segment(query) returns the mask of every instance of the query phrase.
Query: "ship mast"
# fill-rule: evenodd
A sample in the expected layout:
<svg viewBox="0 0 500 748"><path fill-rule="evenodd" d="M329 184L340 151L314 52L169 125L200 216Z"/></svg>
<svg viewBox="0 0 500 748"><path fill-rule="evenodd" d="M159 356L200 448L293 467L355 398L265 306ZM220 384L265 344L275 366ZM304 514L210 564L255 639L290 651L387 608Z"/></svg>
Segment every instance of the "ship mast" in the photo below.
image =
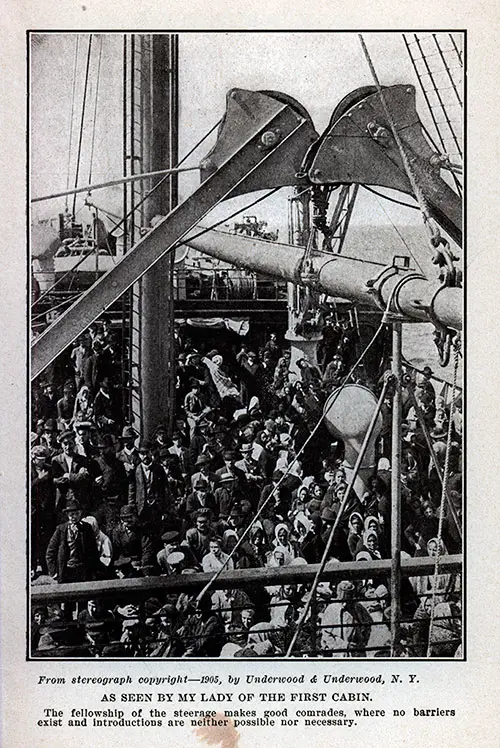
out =
<svg viewBox="0 0 500 748"><path fill-rule="evenodd" d="M124 36L124 168L127 175L161 170L176 167L178 159L178 34L134 34ZM130 382L130 420L141 434L149 438L161 422L170 428L175 396L175 357L173 347L174 310L173 305L173 254L163 258L134 285L128 296L129 355L127 376ZM147 194L142 182L124 185L124 215L130 214L126 248L132 248L141 236L141 229L149 228L154 218L168 214L178 203L178 186L176 173L151 182Z"/></svg>

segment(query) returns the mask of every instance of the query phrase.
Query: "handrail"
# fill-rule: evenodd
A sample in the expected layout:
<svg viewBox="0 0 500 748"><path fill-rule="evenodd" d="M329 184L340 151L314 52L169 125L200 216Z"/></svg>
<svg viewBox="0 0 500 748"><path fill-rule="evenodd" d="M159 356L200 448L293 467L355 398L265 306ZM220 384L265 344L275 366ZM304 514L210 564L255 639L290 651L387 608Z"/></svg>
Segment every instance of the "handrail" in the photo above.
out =
<svg viewBox="0 0 500 748"><path fill-rule="evenodd" d="M30 592L32 605L43 605L59 601L74 601L103 597L114 598L130 595L148 597L151 593L160 591L164 593L198 592L212 579L213 573L194 573L179 575L146 577L129 579L41 585L37 586L32 584ZM222 572L212 585L213 589L246 588L258 583L264 586L281 585L289 583L302 584L311 583L320 567L319 563L300 566L288 566L277 568L255 568ZM327 582L368 578L385 574L390 575L391 567L391 559L382 559L373 561L329 562L326 566L322 575L322 581ZM401 560L401 574L406 577L434 575L435 562L432 557L420 557ZM462 569L462 554L440 557L439 573L460 573Z"/></svg>

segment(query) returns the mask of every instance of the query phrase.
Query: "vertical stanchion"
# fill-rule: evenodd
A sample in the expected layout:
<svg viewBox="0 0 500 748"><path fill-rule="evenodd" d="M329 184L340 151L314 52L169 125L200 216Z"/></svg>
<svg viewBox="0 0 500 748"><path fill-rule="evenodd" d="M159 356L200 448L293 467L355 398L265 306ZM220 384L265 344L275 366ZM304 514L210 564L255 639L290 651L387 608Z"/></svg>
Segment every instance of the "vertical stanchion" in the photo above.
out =
<svg viewBox="0 0 500 748"><path fill-rule="evenodd" d="M401 434L402 412L402 323L398 320L394 320L392 324L392 373L394 380L394 387L392 417L391 496L391 656L394 656L395 649L399 644L400 616L401 610L400 599L401 565Z"/></svg>
<svg viewBox="0 0 500 748"><path fill-rule="evenodd" d="M311 621L311 654L313 657L317 657L318 645L318 634L317 630L318 622L317 597L317 593L316 589L313 593L311 601L310 617Z"/></svg>

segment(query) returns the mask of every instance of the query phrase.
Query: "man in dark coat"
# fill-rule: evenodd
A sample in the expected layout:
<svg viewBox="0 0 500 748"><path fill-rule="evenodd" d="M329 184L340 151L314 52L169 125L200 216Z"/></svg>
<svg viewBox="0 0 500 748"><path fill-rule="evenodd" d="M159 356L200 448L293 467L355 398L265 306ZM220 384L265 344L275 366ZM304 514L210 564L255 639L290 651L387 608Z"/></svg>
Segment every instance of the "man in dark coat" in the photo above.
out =
<svg viewBox="0 0 500 748"><path fill-rule="evenodd" d="M206 595L195 602L193 614L187 620L182 633L187 648L184 657L218 657L222 647L226 641L223 623L219 616L212 609L212 602L209 595Z"/></svg>
<svg viewBox="0 0 500 748"><path fill-rule="evenodd" d="M139 453L135 446L135 441L138 436L138 432L131 426L124 426L120 439L122 447L117 454L117 458L123 463L129 483L133 481L135 476L135 468L139 465L140 461Z"/></svg>
<svg viewBox="0 0 500 748"><path fill-rule="evenodd" d="M133 508L129 506L124 506L120 511L120 522L113 530L111 536L115 557L118 559L123 558L127 558L134 568L145 570L154 569L156 565L155 549L152 540L146 532L140 527L137 515Z"/></svg>
<svg viewBox="0 0 500 748"><path fill-rule="evenodd" d="M236 489L241 492L244 493L247 487L247 480L244 472L236 466L236 453L231 450L226 450L223 454L224 466L215 472L217 483L220 483L222 476L231 475L235 482Z"/></svg>
<svg viewBox="0 0 500 748"><path fill-rule="evenodd" d="M141 461L135 470L134 479L129 485L128 502L131 506L135 507L139 520L146 506L155 503L160 503L163 507L165 500L165 490L166 480L165 473L161 466L153 460L153 454L150 443L142 442L139 447L139 456Z"/></svg>
<svg viewBox="0 0 500 748"><path fill-rule="evenodd" d="M73 431L65 431L59 439L63 452L54 456L51 463L54 483L56 487L56 512L61 513L66 503L68 491L72 491L73 495L85 511L92 505L94 481L98 476L97 472L94 476L93 461L82 455L77 454L75 448L75 436Z"/></svg>
<svg viewBox="0 0 500 748"><path fill-rule="evenodd" d="M67 521L57 526L47 548L46 557L48 571L59 583L89 581L95 578L99 565L99 555L93 530L88 524L81 522L82 512L80 504L76 501L72 492L68 490L67 495L68 501L65 508Z"/></svg>
<svg viewBox="0 0 500 748"><path fill-rule="evenodd" d="M128 501L128 479L123 462L118 459L114 450L114 444L112 436L108 434L104 434L98 437L97 444L98 455L96 461L102 473L102 481L97 487L94 513L101 529L105 534L109 535L113 528L118 524L120 508Z"/></svg>
<svg viewBox="0 0 500 748"><path fill-rule="evenodd" d="M45 552L56 526L55 507L55 490L50 463L50 450L41 444L32 448L31 478L31 568L34 574L40 566L42 573L46 573Z"/></svg>

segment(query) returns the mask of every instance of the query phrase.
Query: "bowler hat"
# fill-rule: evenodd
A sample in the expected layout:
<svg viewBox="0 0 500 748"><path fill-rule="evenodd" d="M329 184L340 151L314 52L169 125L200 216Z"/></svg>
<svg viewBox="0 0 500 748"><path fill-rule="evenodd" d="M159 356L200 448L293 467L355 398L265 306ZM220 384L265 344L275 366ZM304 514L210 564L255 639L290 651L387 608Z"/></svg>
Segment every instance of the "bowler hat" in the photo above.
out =
<svg viewBox="0 0 500 748"><path fill-rule="evenodd" d="M326 506L327 507L324 507L321 513L321 519L326 522L334 522L336 518L336 514L330 507Z"/></svg>
<svg viewBox="0 0 500 748"><path fill-rule="evenodd" d="M61 444L62 443L69 440L75 440L75 435L73 431L71 430L66 430L59 436L58 440Z"/></svg>
<svg viewBox="0 0 500 748"><path fill-rule="evenodd" d="M72 511L81 511L82 508L79 502L75 499L71 497L67 502L64 508L64 513L68 513Z"/></svg>
<svg viewBox="0 0 500 748"><path fill-rule="evenodd" d="M178 531L172 530L170 531L166 531L166 532L162 534L161 538L164 543L170 543L175 540L176 540L180 537L180 533Z"/></svg>
<svg viewBox="0 0 500 748"><path fill-rule="evenodd" d="M138 432L131 426L125 426L122 431L121 437L119 438L124 439L134 439L138 436Z"/></svg>
<svg viewBox="0 0 500 748"><path fill-rule="evenodd" d="M103 448L114 447L113 437L109 434L103 434L98 437L98 438L96 446L98 448Z"/></svg>
<svg viewBox="0 0 500 748"><path fill-rule="evenodd" d="M43 427L43 431L46 432L55 432L59 429L57 429L57 424L55 419L47 419L44 424Z"/></svg>
<svg viewBox="0 0 500 748"><path fill-rule="evenodd" d="M195 467L196 466L208 465L211 461L211 459L205 454L200 454L197 459L195 463Z"/></svg>

